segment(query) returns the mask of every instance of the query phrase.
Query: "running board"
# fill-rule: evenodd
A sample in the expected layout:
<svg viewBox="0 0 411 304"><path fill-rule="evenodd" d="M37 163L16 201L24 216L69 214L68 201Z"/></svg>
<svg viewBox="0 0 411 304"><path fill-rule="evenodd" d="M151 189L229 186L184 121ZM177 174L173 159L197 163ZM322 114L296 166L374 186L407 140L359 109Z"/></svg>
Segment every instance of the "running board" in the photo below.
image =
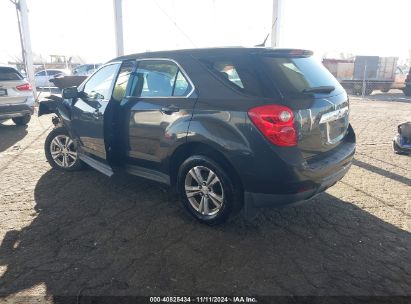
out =
<svg viewBox="0 0 411 304"><path fill-rule="evenodd" d="M125 171L130 174L144 178L151 180L168 185L170 185L170 179L169 175L163 173L156 170L153 170L138 166L134 165L128 165L125 167Z"/></svg>
<svg viewBox="0 0 411 304"><path fill-rule="evenodd" d="M110 177L113 175L113 171L111 167L108 165L94 159L84 154L79 154L79 157L82 161L98 171Z"/></svg>

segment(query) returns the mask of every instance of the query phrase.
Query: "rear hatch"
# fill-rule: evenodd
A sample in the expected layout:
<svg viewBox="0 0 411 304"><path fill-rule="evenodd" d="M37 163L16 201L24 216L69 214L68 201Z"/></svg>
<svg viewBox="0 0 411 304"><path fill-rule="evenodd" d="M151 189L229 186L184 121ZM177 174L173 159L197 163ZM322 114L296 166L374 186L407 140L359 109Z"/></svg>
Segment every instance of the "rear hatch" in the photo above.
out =
<svg viewBox="0 0 411 304"><path fill-rule="evenodd" d="M326 156L328 152L340 145L349 127L349 104L346 92L336 79L332 76L319 60L315 59L310 51L290 49L279 49L254 48L250 49L236 49L218 50L217 54L211 54L199 56L201 62L222 81L237 91L250 96L254 106L277 104L283 105L293 111L299 149L306 160L315 160Z"/></svg>
<svg viewBox="0 0 411 304"><path fill-rule="evenodd" d="M317 159L339 145L347 132L349 125L349 101L346 93L338 82L320 62L312 56L312 52L297 50L269 51L259 54L259 59L263 73L272 86L276 88L282 97L282 103L294 111L296 125L298 133L298 145L305 159Z"/></svg>
<svg viewBox="0 0 411 304"><path fill-rule="evenodd" d="M17 104L26 102L28 96L33 96L31 89L32 88L28 89L27 84L22 75L13 68L9 67L0 67L0 105L11 104Z"/></svg>

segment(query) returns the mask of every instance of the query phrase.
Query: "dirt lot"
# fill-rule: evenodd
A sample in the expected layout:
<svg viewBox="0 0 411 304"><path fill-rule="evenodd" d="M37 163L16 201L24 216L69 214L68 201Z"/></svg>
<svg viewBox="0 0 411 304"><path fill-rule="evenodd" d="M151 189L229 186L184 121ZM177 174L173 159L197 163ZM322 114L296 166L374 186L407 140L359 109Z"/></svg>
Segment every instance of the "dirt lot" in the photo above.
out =
<svg viewBox="0 0 411 304"><path fill-rule="evenodd" d="M277 210L265 210L251 223L239 218L215 229L203 226L188 218L175 200L162 186L133 177L118 177L110 179L91 169L75 173L62 173L51 170L44 157L43 148L44 139L51 127L50 117L34 118L27 128L18 127L7 121L0 125L0 293L4 296L19 295L184 295L191 294L295 295L411 295L411 157L392 154L391 141L398 123L411 118L411 99L399 94L372 95L372 99L361 101L352 97L352 123L357 133L358 148L354 164L345 178L334 187L303 205Z"/></svg>

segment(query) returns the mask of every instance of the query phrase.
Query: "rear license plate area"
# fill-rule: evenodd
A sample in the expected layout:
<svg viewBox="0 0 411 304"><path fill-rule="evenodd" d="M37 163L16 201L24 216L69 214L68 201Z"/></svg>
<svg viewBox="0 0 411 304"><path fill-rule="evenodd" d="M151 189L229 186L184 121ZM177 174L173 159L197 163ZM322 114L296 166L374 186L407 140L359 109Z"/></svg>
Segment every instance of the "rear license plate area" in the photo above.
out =
<svg viewBox="0 0 411 304"><path fill-rule="evenodd" d="M7 96L7 90L5 89L0 89L0 96Z"/></svg>

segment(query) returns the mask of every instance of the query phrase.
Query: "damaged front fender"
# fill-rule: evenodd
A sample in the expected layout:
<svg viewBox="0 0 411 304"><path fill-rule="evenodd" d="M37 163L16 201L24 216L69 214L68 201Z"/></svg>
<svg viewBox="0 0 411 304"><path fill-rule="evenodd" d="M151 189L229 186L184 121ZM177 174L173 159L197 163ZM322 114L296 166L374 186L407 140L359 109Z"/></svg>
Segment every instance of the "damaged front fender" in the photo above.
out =
<svg viewBox="0 0 411 304"><path fill-rule="evenodd" d="M38 116L41 116L47 114L56 114L61 118L66 121L71 119L71 112L69 102L58 96L54 95L50 95L47 99L42 100L39 105Z"/></svg>

